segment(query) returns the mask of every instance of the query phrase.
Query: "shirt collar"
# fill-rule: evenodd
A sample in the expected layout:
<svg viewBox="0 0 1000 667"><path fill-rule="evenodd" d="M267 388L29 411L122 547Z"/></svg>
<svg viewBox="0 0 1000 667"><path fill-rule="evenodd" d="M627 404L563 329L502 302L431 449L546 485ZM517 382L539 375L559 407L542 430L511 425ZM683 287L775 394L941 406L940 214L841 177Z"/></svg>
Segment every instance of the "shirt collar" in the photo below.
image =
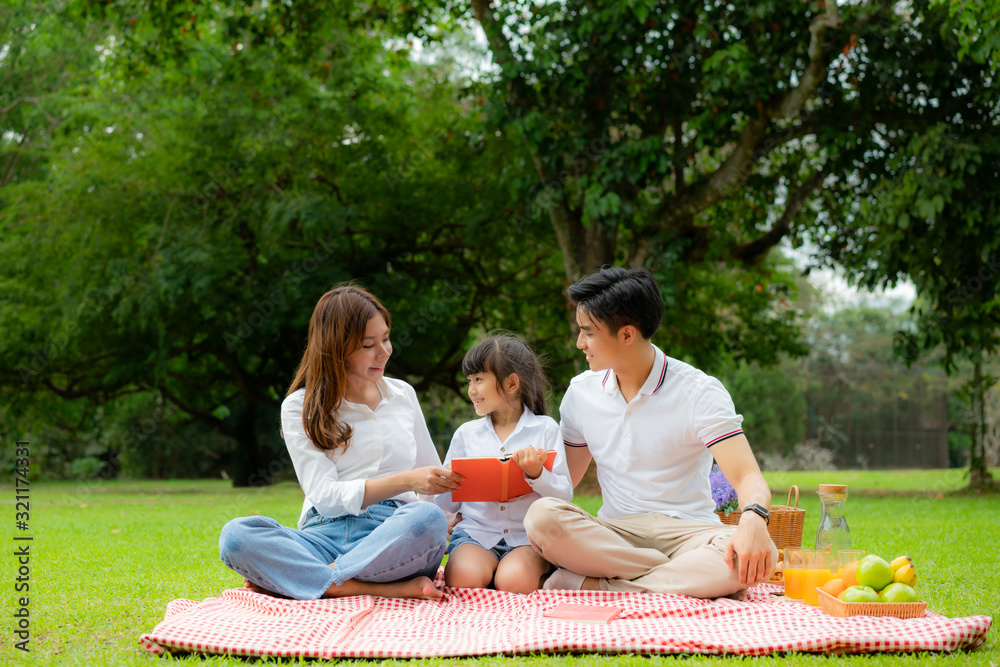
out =
<svg viewBox="0 0 1000 667"><path fill-rule="evenodd" d="M389 383L385 382L384 378L380 378L376 381L376 385L380 392L381 398L379 405L385 402L392 400L395 396L394 392L390 388ZM348 401L346 398L342 398L342 407L347 407L348 409L363 410L367 411L371 409L366 406Z"/></svg>
<svg viewBox="0 0 1000 667"><path fill-rule="evenodd" d="M652 395L661 387L665 379L668 364L666 355L660 349L654 345L654 362L649 375L639 391L640 394ZM609 395L615 395L619 390L617 379L613 370L609 369L605 373L602 379L603 388L605 393Z"/></svg>
<svg viewBox="0 0 1000 667"><path fill-rule="evenodd" d="M389 383L386 382L384 377L380 377L376 382L376 384L380 391L382 396L383 400L388 400L393 398L395 394L391 389Z"/></svg>
<svg viewBox="0 0 1000 667"><path fill-rule="evenodd" d="M527 406L522 406L522 413L514 430L512 431L511 436L515 435L519 431L525 428L529 428L535 425L539 422L541 416L533 414ZM492 421L488 415L480 419L480 428L488 431L495 432Z"/></svg>

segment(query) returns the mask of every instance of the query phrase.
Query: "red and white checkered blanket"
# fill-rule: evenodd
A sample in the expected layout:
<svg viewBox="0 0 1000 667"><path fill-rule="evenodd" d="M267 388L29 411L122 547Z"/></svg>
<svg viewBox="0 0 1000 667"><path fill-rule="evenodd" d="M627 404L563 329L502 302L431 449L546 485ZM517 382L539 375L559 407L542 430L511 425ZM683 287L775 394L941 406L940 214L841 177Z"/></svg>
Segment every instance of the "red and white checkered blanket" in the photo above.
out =
<svg viewBox="0 0 1000 667"><path fill-rule="evenodd" d="M528 596L482 589L450 589L445 601L402 600L368 596L304 601L277 599L235 588L201 602L177 599L168 605L165 619L140 639L145 648L159 655L169 651L313 658L412 658L565 652L676 654L685 653L761 655L776 652L817 652L828 653L946 651L977 648L984 640L993 620L985 615L951 619L928 612L923 618L909 619L866 617L834 618L817 609L783 601L769 594L781 588L766 583L752 588L746 600L701 600L679 595L577 591L537 591ZM607 625L580 624L541 617L544 610L566 601L623 607L622 616Z"/></svg>

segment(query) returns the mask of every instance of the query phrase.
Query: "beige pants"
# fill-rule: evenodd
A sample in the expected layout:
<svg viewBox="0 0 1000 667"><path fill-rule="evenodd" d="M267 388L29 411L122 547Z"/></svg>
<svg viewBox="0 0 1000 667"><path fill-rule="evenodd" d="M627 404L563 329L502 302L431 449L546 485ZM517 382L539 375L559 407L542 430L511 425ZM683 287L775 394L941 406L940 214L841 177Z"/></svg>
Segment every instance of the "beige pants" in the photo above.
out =
<svg viewBox="0 0 1000 667"><path fill-rule="evenodd" d="M534 502L526 515L525 524L531 545L542 557L559 567L600 580L600 589L612 591L675 593L701 598L714 598L737 594L745 588L740 585L737 568L730 570L724 560L725 548L736 527L683 520L656 513L639 514L617 519L599 519L568 501L547 497ZM777 562L776 548L772 562Z"/></svg>

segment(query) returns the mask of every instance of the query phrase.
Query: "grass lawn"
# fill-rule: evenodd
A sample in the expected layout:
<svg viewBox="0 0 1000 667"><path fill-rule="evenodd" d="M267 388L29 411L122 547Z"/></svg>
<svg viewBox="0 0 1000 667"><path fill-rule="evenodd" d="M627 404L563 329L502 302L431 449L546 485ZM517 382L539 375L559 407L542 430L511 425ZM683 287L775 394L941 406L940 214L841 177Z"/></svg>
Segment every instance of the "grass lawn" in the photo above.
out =
<svg viewBox="0 0 1000 667"><path fill-rule="evenodd" d="M286 483L263 489L234 489L222 481L174 481L170 482L40 483L31 485L31 654L27 657L13 649L11 614L16 607L13 586L16 563L7 547L1 612L6 619L0 664L117 665L155 665L164 660L147 654L138 645L139 634L150 630L163 618L167 602L177 598L200 600L243 582L218 561L217 539L220 528L231 517L260 513L292 526L298 516L302 496L296 484ZM807 510L804 533L806 543L812 540L820 516L815 490L818 480L847 482L853 494L848 503L848 515L855 546L891 558L902 553L913 555L919 574L918 590L934 612L950 616L1000 615L1000 529L998 496L974 497L952 493L962 485L961 471L861 472L768 474L777 502L784 502L778 491L796 483L802 489L800 506ZM743 665L913 665L938 664L1000 667L1000 650L993 627L984 647L971 653L834 657L798 655L758 658L607 656L592 655L404 661L413 667L472 665L588 666L684 664ZM14 490L7 484L2 489L7 518L0 530L5 544L14 545ZM239 658L185 656L174 660L194 665L233 665L248 662ZM590 512L599 508L599 498L577 498Z"/></svg>

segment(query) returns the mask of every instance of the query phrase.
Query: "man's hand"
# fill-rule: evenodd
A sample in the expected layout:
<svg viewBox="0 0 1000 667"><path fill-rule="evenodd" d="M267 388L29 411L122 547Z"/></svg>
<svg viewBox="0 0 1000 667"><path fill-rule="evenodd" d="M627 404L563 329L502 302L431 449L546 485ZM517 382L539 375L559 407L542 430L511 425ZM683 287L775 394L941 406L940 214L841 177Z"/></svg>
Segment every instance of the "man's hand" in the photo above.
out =
<svg viewBox="0 0 1000 667"><path fill-rule="evenodd" d="M773 558L774 545L767 530L767 525L764 519L754 512L744 512L734 534L727 544L724 558L731 571L735 566L739 568L739 579L742 586L749 587L766 580L771 576L775 565Z"/></svg>
<svg viewBox="0 0 1000 667"><path fill-rule="evenodd" d="M448 517L448 533L449 539L456 525L461 522L462 518L461 511L453 514L446 512L446 516Z"/></svg>
<svg viewBox="0 0 1000 667"><path fill-rule="evenodd" d="M547 451L542 448L527 447L516 451L511 456L511 460L519 466L524 472L526 477L530 479L537 479L541 474L544 462L547 456Z"/></svg>
<svg viewBox="0 0 1000 667"><path fill-rule="evenodd" d="M428 466L411 470L410 489L422 495L436 495L453 491L460 486L460 482L464 480L464 476L447 468L432 466Z"/></svg>

